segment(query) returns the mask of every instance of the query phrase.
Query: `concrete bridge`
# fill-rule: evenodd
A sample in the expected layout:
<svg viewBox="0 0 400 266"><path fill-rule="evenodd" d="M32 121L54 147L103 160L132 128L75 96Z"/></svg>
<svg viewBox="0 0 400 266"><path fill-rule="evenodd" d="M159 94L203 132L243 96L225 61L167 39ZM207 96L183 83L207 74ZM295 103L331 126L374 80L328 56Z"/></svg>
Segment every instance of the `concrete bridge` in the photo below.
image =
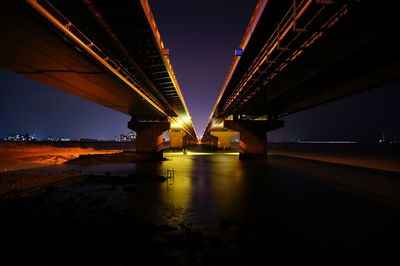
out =
<svg viewBox="0 0 400 266"><path fill-rule="evenodd" d="M400 79L399 26L396 1L382 0L259 0L250 21L209 119L202 141L221 148L229 148L231 136L240 134L241 158L266 156L266 132L283 127L282 117L374 87ZM0 22L0 66L10 70L126 114L133 117L127 126L137 132L137 151L160 154L163 140L162 133L168 131L172 147L178 147L197 142L197 136L190 116L168 57L169 51L164 45L147 0L121 0L117 1L99 0L23 0L19 1L3 1Z"/></svg>
<svg viewBox="0 0 400 266"><path fill-rule="evenodd" d="M361 1L335 0L260 0L254 12L241 42L209 119L207 127L203 135L203 142L221 146L233 134L240 134L241 158L266 157L266 132L283 127L282 117L374 87L400 79L400 57L398 32L400 32L396 2L385 0L381 1L365 0Z"/></svg>
<svg viewBox="0 0 400 266"><path fill-rule="evenodd" d="M131 116L128 127L137 132L137 151L142 152L158 153L163 142L162 133L168 129L172 145L181 146L185 142L197 142L197 136L168 56L169 50L164 45L147 0L121 0L117 1L97 0L24 0L22 1L6 1L2 3L0 22L0 66L20 74Z"/></svg>

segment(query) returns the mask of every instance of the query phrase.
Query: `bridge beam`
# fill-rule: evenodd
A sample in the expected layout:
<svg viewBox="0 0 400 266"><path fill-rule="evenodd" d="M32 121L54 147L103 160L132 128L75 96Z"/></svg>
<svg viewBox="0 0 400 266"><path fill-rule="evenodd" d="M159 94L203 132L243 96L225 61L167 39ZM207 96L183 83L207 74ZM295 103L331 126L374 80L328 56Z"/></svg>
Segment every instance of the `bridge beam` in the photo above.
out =
<svg viewBox="0 0 400 266"><path fill-rule="evenodd" d="M231 147L231 139L234 135L235 136L239 135L239 132L233 131L211 131L210 134L218 138L218 144L217 144L219 149L230 149Z"/></svg>
<svg viewBox="0 0 400 266"><path fill-rule="evenodd" d="M184 137L186 136L186 132L185 132L182 130L176 130L170 129L167 133L167 134L170 138L170 146L172 149L181 148L184 146Z"/></svg>
<svg viewBox="0 0 400 266"><path fill-rule="evenodd" d="M280 128L284 126L284 122L280 120L225 120L224 123L224 127L240 132L240 143L239 141L240 152L239 159L248 159L267 158L267 144L266 133L269 131Z"/></svg>
<svg viewBox="0 0 400 266"><path fill-rule="evenodd" d="M132 118L128 124L128 128L136 132L136 151L140 153L148 153L151 159L163 159L162 149L163 139L162 133L170 128L170 123L167 121L138 121Z"/></svg>

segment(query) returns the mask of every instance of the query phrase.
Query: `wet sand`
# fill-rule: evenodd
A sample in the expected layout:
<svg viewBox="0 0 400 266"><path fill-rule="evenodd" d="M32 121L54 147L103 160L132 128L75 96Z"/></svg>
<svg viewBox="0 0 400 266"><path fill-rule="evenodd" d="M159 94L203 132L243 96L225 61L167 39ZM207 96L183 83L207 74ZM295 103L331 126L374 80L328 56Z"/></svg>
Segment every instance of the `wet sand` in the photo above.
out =
<svg viewBox="0 0 400 266"><path fill-rule="evenodd" d="M134 152L124 152L120 150L113 149L101 150L89 147L85 148L75 147L59 147L43 144L21 143L6 143L2 142L0 146L0 197L5 198L12 198L40 191L46 187L69 182L73 182L85 177L74 165L89 165L102 164L115 161L123 163L126 162L134 162L137 158ZM63 167L63 164L67 164L72 167Z"/></svg>
<svg viewBox="0 0 400 266"><path fill-rule="evenodd" d="M0 142L0 173L3 172L34 168L61 164L67 161L78 158L80 155L97 154L111 154L123 151L118 149L110 150L105 150L95 149L90 147L86 148L74 147L59 147L48 145L44 145L28 143Z"/></svg>

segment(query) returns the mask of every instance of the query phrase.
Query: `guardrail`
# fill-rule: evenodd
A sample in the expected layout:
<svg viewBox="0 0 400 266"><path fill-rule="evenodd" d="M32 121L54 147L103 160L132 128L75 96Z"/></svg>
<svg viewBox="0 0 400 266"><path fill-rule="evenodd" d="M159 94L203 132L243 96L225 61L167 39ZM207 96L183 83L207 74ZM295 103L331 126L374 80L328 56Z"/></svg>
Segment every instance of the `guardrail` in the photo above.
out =
<svg viewBox="0 0 400 266"><path fill-rule="evenodd" d="M155 98L144 89L140 87L129 72L126 67L114 60L104 52L86 36L70 21L47 0L25 0L25 2L52 24L74 43L76 44L79 51L82 49L88 53L91 57L102 65L131 88L163 115L167 116L166 112L160 107L161 105L156 98Z"/></svg>
<svg viewBox="0 0 400 266"><path fill-rule="evenodd" d="M327 5L333 4L333 1L327 0L293 0L288 10L280 21L275 29L271 34L246 72L239 83L228 98L220 110L220 114L227 114L237 105L241 106L261 89L251 86L262 78L265 79L264 86L288 66L288 63L294 60L303 53L303 50L307 48L319 38L321 37L325 29L327 29L333 24L337 22L337 18L347 14L347 5L345 4L326 22L320 26L319 31L313 33L307 32L307 26L311 24L324 10ZM306 33L308 38L298 47L286 47L282 46L282 41L291 31L296 34L290 44L301 35ZM298 21L312 5L318 5L319 9L306 21L304 21L304 28L298 26ZM276 59L284 53L288 53L287 57L279 62ZM275 58L271 58L271 55L276 52L280 53ZM266 78L264 74L269 74ZM235 71L235 68L230 71Z"/></svg>

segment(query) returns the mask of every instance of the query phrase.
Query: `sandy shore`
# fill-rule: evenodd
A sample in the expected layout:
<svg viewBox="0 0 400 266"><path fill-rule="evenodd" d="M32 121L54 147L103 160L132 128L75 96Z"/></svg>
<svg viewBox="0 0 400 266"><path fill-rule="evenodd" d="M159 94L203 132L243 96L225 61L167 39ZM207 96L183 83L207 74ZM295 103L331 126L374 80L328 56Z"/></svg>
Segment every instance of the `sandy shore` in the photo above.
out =
<svg viewBox="0 0 400 266"><path fill-rule="evenodd" d="M0 196L7 198L22 194L29 194L33 192L41 190L48 186L70 182L83 178L82 174L77 170L73 168L48 173L37 171L45 167L61 165L69 161L71 165L83 165L101 163L105 161L113 161L117 160L124 162L135 160L134 155L125 153L121 150L102 150L91 148L69 147L57 147L49 145L24 143L0 143Z"/></svg>
<svg viewBox="0 0 400 266"><path fill-rule="evenodd" d="M22 143L0 143L0 172L6 172L41 167L65 163L67 161L75 159L82 155L114 154L122 152L122 150L102 150L91 148L67 147L57 147L49 145L32 144Z"/></svg>

